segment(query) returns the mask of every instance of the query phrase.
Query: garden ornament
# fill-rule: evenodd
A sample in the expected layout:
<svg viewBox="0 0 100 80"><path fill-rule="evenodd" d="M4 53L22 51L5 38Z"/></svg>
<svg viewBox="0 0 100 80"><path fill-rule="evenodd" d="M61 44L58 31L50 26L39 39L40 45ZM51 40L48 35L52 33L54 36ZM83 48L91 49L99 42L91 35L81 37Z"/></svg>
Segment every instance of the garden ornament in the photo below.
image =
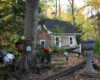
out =
<svg viewBox="0 0 100 80"><path fill-rule="evenodd" d="M90 39L92 38L88 38L86 39L85 39L81 41L83 49L86 50L84 52L86 56L86 66L84 72L85 73L91 74L95 74L96 73L92 65L92 59L93 51L92 50L94 49L96 40Z"/></svg>
<svg viewBox="0 0 100 80"><path fill-rule="evenodd" d="M3 57L3 61L6 63L12 62L13 58L14 60L14 55L13 55L10 53L5 52L0 49L0 51Z"/></svg>
<svg viewBox="0 0 100 80"><path fill-rule="evenodd" d="M27 52L30 52L31 51L31 47L29 46L27 46L26 49Z"/></svg>
<svg viewBox="0 0 100 80"><path fill-rule="evenodd" d="M68 60L68 52L64 52L64 55L66 56L66 60L68 66L69 65Z"/></svg>

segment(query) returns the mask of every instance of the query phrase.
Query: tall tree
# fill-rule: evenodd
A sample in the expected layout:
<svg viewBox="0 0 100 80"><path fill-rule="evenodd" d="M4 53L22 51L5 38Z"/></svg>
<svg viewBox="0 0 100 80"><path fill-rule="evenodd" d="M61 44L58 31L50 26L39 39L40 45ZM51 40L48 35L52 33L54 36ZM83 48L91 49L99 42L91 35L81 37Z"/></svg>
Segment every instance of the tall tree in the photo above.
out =
<svg viewBox="0 0 100 80"><path fill-rule="evenodd" d="M73 24L75 27L75 21L74 10L74 0L70 1L71 0L68 0L71 6L72 10L72 12Z"/></svg>
<svg viewBox="0 0 100 80"><path fill-rule="evenodd" d="M89 10L92 14L94 10L95 13L97 14L91 17L95 19L92 20L95 21L96 24L97 22L98 28L98 35L100 39L100 0L87 0L87 4L91 3L90 4L90 8L91 7Z"/></svg>
<svg viewBox="0 0 100 80"><path fill-rule="evenodd" d="M5 28L5 31L7 31L13 34L17 34L16 33L20 35L24 34L23 33L23 23L25 8L25 1L21 0L16 0L18 1L14 0L0 0L0 4L2 5L2 8L0 8L0 24L3 24L1 25L0 26L1 27Z"/></svg>
<svg viewBox="0 0 100 80"><path fill-rule="evenodd" d="M58 2L59 4L59 16L61 16L61 9L60 0L59 1L57 0L51 0L52 3L56 2L55 3L57 4L53 4L57 6L53 6L56 8L56 11L51 13L56 15L55 16L54 18L57 17L58 10L57 12L58 6Z"/></svg>
<svg viewBox="0 0 100 80"><path fill-rule="evenodd" d="M86 5L82 7L78 10L77 11L76 13L75 12L74 4L75 6L74 0L68 0L71 6L71 11L72 9L71 13L72 13L73 24L75 27L75 14L76 14L80 11L81 10L90 5L90 3L89 3Z"/></svg>
<svg viewBox="0 0 100 80"><path fill-rule="evenodd" d="M61 9L60 6L61 8L60 4L60 0L59 1L59 16L61 16Z"/></svg>
<svg viewBox="0 0 100 80"><path fill-rule="evenodd" d="M27 43L28 44L32 47L32 54L35 54L35 50L36 40L37 30L38 22L38 18L39 4L39 0L26 0L26 9L25 16L24 29L24 33L25 39L30 40L31 40L31 44Z"/></svg>

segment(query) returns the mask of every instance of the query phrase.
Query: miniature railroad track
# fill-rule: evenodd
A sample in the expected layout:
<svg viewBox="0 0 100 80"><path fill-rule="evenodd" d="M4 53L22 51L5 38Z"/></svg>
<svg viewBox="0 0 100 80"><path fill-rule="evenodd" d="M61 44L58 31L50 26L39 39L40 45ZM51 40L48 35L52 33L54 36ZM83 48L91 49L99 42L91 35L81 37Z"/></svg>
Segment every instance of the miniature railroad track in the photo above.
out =
<svg viewBox="0 0 100 80"><path fill-rule="evenodd" d="M80 62L76 64L76 65L63 70L53 74L39 80L55 80L68 74L72 72L73 72L79 68L83 65L85 64L86 60L86 56L82 53L71 51L70 52L78 54L83 56L85 58ZM79 56L78 55L78 57L79 57Z"/></svg>

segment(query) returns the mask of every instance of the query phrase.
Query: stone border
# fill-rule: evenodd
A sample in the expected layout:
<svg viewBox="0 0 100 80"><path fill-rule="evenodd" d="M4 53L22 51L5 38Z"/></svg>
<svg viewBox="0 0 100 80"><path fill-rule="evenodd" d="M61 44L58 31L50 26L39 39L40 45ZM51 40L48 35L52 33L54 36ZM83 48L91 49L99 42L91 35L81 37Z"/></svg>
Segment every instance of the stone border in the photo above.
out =
<svg viewBox="0 0 100 80"><path fill-rule="evenodd" d="M82 54L80 55L84 56L84 59L80 62L74 66L71 67L67 69L61 71L48 76L42 79L39 80L55 80L68 74L75 71L76 70L86 63L86 56L82 53L70 51L77 54Z"/></svg>

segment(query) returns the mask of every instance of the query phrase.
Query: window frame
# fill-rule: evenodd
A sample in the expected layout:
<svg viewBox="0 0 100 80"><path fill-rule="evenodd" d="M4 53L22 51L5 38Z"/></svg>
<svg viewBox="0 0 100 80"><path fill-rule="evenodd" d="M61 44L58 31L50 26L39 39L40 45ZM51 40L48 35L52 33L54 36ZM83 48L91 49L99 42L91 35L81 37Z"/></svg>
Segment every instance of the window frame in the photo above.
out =
<svg viewBox="0 0 100 80"><path fill-rule="evenodd" d="M60 36L54 36L55 44L55 46L57 41L56 40L57 37L61 42L61 40ZM61 43L60 41L58 46L61 47Z"/></svg>
<svg viewBox="0 0 100 80"><path fill-rule="evenodd" d="M42 41L44 41L44 49L45 47L45 40L41 40L40 39L40 44L42 44Z"/></svg>
<svg viewBox="0 0 100 80"><path fill-rule="evenodd" d="M72 46L74 45L74 40L73 36L69 36L69 40L69 45ZM70 38L72 38L72 44L70 44L71 43Z"/></svg>

